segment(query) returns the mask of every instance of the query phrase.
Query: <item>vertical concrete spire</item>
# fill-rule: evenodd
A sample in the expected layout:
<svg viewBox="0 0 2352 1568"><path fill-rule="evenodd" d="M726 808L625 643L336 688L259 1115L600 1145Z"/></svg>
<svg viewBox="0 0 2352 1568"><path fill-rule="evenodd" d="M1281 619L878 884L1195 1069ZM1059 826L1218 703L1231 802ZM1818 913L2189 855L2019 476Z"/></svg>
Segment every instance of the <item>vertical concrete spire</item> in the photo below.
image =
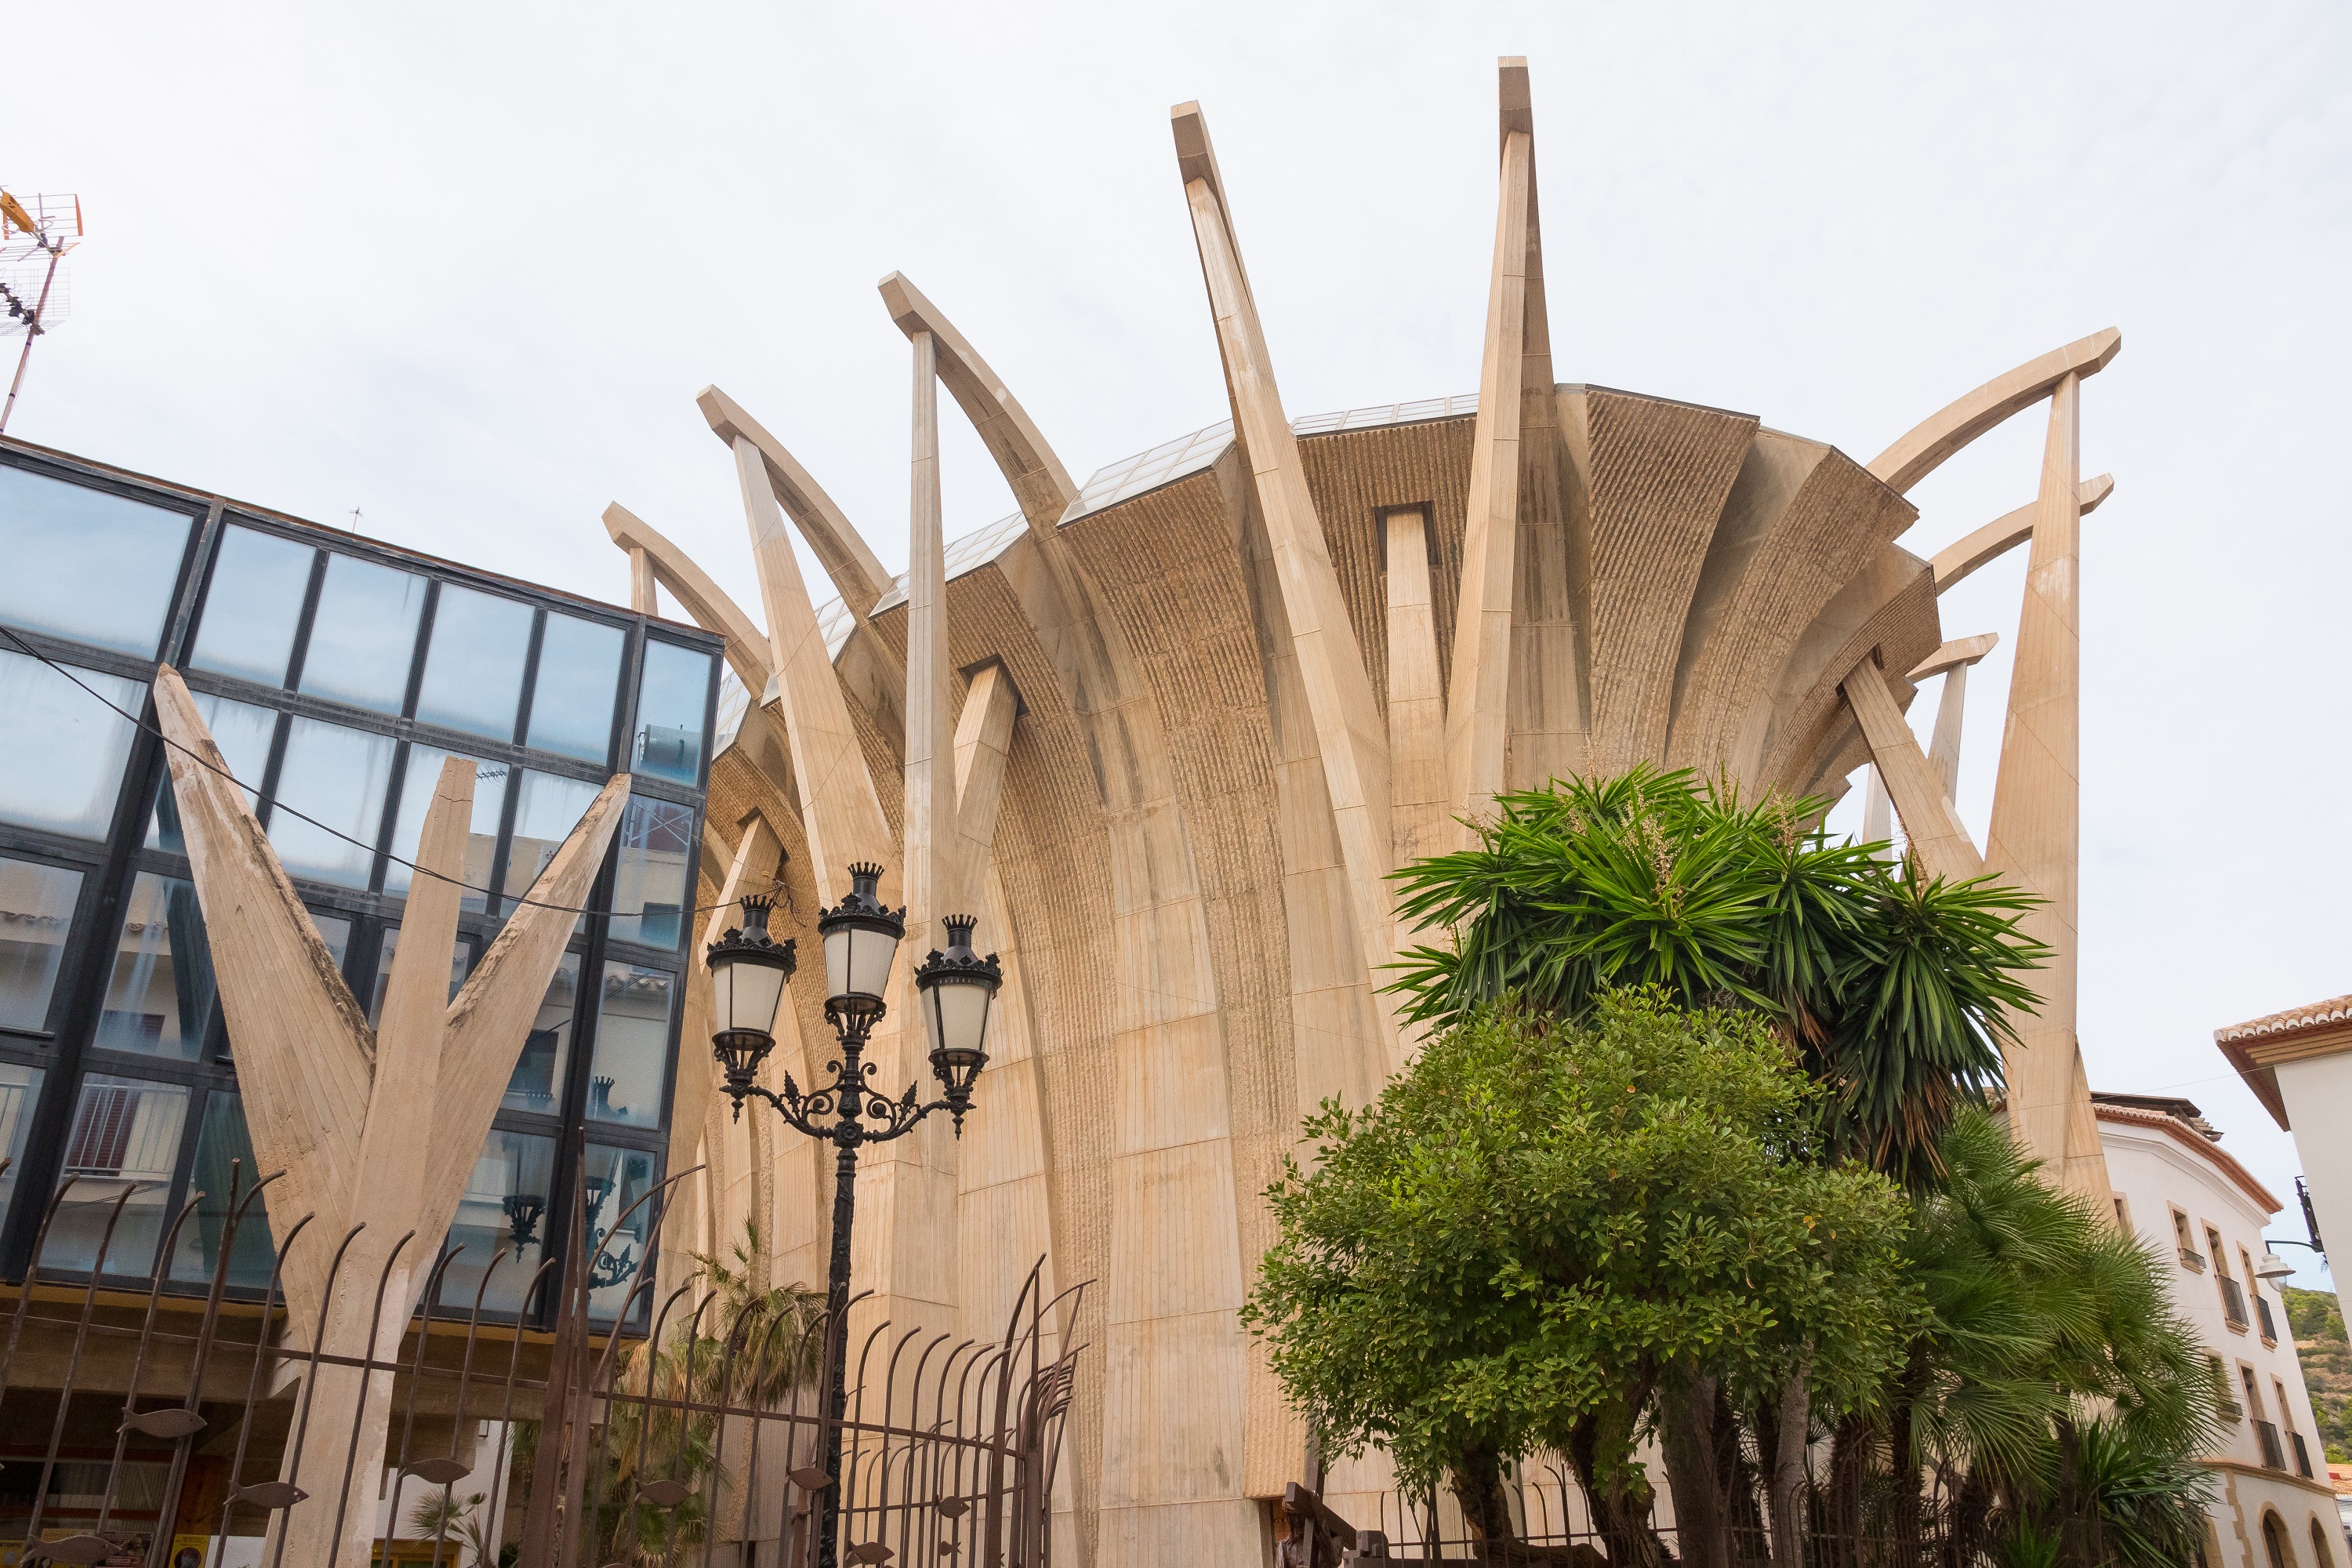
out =
<svg viewBox="0 0 2352 1568"><path fill-rule="evenodd" d="M2105 1201L2108 1192L2105 1163L2088 1106L2076 1037L2080 822L2079 450L2081 374L2070 371L2052 389L2049 423L1988 847L1988 869L2045 901L2026 918L2025 930L2052 948L2053 958L2036 980L2044 1000L2037 1013L2016 1020L2019 1040L2007 1068L2010 1120L2031 1152L2043 1158L2065 1187Z"/></svg>
<svg viewBox="0 0 2352 1568"><path fill-rule="evenodd" d="M1553 388L1537 199L1530 85L1525 58L1507 58L1499 65L1500 172L1497 213L1467 503L1464 552L1445 712L1445 752L1453 811L1475 816L1504 788L1523 447L1535 441L1549 450Z"/></svg>

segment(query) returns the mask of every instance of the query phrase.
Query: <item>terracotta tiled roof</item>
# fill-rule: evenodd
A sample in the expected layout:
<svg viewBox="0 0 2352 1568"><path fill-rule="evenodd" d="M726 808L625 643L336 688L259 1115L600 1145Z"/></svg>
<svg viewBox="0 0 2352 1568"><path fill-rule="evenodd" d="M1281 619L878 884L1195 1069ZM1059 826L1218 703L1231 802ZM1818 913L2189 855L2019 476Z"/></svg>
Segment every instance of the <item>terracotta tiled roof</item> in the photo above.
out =
<svg viewBox="0 0 2352 1568"><path fill-rule="evenodd" d="M2097 1121L2141 1127L2164 1132L2183 1148L2201 1157L2238 1188L2266 1215L2281 1212L2283 1205L2239 1162L2204 1131L2201 1116L2195 1124L2175 1114L2140 1105L2120 1104L2094 1095L2094 1111Z"/></svg>
<svg viewBox="0 0 2352 1568"><path fill-rule="evenodd" d="M2352 1019L2352 994L2300 1006L2225 1027L2216 1033L2220 1041L2229 1041L2292 1031L2310 1026Z"/></svg>

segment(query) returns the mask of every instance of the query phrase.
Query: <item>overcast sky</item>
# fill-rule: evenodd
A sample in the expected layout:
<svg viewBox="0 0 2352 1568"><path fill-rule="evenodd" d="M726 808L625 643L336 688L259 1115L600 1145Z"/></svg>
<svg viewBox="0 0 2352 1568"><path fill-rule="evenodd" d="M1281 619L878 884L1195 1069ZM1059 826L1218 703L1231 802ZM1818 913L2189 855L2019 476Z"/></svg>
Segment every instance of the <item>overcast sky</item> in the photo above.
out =
<svg viewBox="0 0 2352 1568"><path fill-rule="evenodd" d="M1374 5L654 6L410 5L394 7L56 5L11 14L0 183L82 196L90 234L70 261L71 312L39 346L11 435L336 524L499 571L625 602L625 568L597 519L617 499L684 542L745 604L757 607L730 463L691 403L716 381L790 445L894 567L905 560L908 350L873 289L894 268L913 277L1006 377L1076 476L1225 416L1225 398L1166 121L1171 104L1197 97L1207 112L1291 414L1475 390L1495 193L1495 57L1530 57L1554 350L1559 376L1729 407L1867 459L1927 413L2012 364L2110 324L2126 346L2084 397L2084 472L2114 471L2117 493L2084 528L2083 1043L2095 1087L2192 1096L2290 1205L2294 1151L2214 1051L2215 1026L2347 991L2343 595L2352 121L2347 14L2317 5L1639 6ZM2032 497L2044 421L2031 411L1918 488L1920 555ZM1974 683L1961 811L1983 838L2023 552L1943 599L1946 635L2003 634ZM950 537L1013 510L1010 494L950 405L945 470Z"/></svg>

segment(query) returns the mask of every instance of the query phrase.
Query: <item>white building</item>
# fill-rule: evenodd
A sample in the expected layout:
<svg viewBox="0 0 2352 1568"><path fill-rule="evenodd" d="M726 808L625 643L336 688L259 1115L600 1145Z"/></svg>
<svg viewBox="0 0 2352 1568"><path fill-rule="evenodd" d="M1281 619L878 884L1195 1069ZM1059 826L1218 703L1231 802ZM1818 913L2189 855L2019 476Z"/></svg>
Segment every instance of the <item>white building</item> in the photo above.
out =
<svg viewBox="0 0 2352 1568"><path fill-rule="evenodd" d="M2216 1044L2280 1126L2294 1134L2317 1240L2324 1230L2352 1236L2352 1139L2344 1135L2352 1125L2352 995L2339 996L2216 1030Z"/></svg>
<svg viewBox="0 0 2352 1568"><path fill-rule="evenodd" d="M2219 1143L2221 1135L2187 1100L2115 1094L2093 1095L2118 1216L2126 1228L2174 1261L2171 1282L2175 1304L2221 1365L2234 1400L2221 1448L2207 1459L2221 1483L2206 1544L2210 1568L2343 1568L2350 1560L2284 1306L2255 1274L2268 1250L2263 1230L2283 1205Z"/></svg>

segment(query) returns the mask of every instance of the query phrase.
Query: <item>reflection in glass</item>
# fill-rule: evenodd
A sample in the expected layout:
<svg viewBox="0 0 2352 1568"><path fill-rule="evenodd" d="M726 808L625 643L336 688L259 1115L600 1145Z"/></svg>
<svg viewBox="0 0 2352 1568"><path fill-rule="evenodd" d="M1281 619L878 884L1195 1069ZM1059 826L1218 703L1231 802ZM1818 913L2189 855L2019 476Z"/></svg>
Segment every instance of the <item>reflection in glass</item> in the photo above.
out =
<svg viewBox="0 0 2352 1568"><path fill-rule="evenodd" d="M5 1169L0 1169L0 1220L5 1220L23 1163L24 1151L45 1074L44 1069L0 1061L0 1163L5 1163Z"/></svg>
<svg viewBox="0 0 2352 1568"><path fill-rule="evenodd" d="M193 701L220 751L231 775L248 786L244 792L248 806L257 805L278 715L275 710L209 694L195 693ZM151 818L146 845L183 854L185 847L170 776L166 770L159 780L156 807Z"/></svg>
<svg viewBox="0 0 2352 1568"><path fill-rule="evenodd" d="M59 1205L38 1263L41 1267L87 1271L98 1266L102 1243L105 1274L142 1275L152 1268L188 1109L189 1089L183 1086L95 1073L84 1078L67 1142L61 1178L75 1178L69 1195ZM137 1184L108 1242L105 1229L127 1183Z"/></svg>
<svg viewBox="0 0 2352 1568"><path fill-rule="evenodd" d="M440 589L415 717L422 721L508 742L513 739L532 616L530 605L445 583Z"/></svg>
<svg viewBox="0 0 2352 1568"><path fill-rule="evenodd" d="M712 660L708 654L650 638L646 640L630 763L631 771L692 785L698 782Z"/></svg>
<svg viewBox="0 0 2352 1568"><path fill-rule="evenodd" d="M502 1109L549 1114L560 1114L578 997L581 960L577 954L566 952L551 978L502 1100Z"/></svg>
<svg viewBox="0 0 2352 1568"><path fill-rule="evenodd" d="M143 871L134 880L94 1043L104 1048L191 1060L200 1058L217 995L205 925L192 883Z"/></svg>
<svg viewBox="0 0 2352 1568"><path fill-rule="evenodd" d="M694 808L643 796L632 796L617 834L619 847L610 931L612 938L674 950L680 941L693 844Z"/></svg>
<svg viewBox="0 0 2352 1568"><path fill-rule="evenodd" d="M385 928L381 939L378 965L368 1012L370 1026L379 1026L401 929L397 925ZM453 948L447 1000L454 1001L470 973L475 951L469 940L461 934Z"/></svg>
<svg viewBox="0 0 2352 1568"><path fill-rule="evenodd" d="M621 629L551 612L547 615L526 743L534 748L599 763L605 761L610 750L613 712L625 638Z"/></svg>
<svg viewBox="0 0 2352 1568"><path fill-rule="evenodd" d="M232 524L225 529L188 665L274 687L284 686L303 603L317 553L310 545Z"/></svg>
<svg viewBox="0 0 2352 1568"><path fill-rule="evenodd" d="M649 1267L654 1222L657 1215L657 1200L639 1204L654 1184L655 1156L649 1152L589 1144L583 1153L583 1185L586 1198L583 1234L591 1254L589 1268L591 1316L608 1323L627 1305L640 1271ZM627 1315L632 1321L642 1321L649 1310L646 1296L639 1293Z"/></svg>
<svg viewBox="0 0 2352 1568"><path fill-rule="evenodd" d="M503 886L510 898L524 896L572 832L599 792L597 784L525 769L521 771L516 817Z"/></svg>
<svg viewBox="0 0 2352 1568"><path fill-rule="evenodd" d="M609 961L604 964L598 1026L592 1064L588 1119L629 1126L653 1128L660 1124L668 1047L670 1011L677 976L667 971Z"/></svg>
<svg viewBox="0 0 2352 1568"><path fill-rule="evenodd" d="M394 745L393 739L300 717L292 719L268 834L288 874L364 889L372 875L374 846L380 830ZM300 811L323 827L293 815Z"/></svg>
<svg viewBox="0 0 2352 1568"><path fill-rule="evenodd" d="M0 1026L31 1030L44 1029L83 877L79 870L0 857ZM5 1152L5 1138L0 1138L0 1152Z"/></svg>
<svg viewBox="0 0 2352 1568"><path fill-rule="evenodd" d="M352 920L329 914L312 909L307 910L315 928L330 952L335 969L340 973L343 971L348 959L352 924Z"/></svg>
<svg viewBox="0 0 2352 1568"><path fill-rule="evenodd" d="M395 896L406 893L414 875L409 865L415 858L425 819L449 752L418 743L411 743L402 793L383 891ZM509 769L507 763L477 761L474 800L462 879L468 888L460 894L460 909L480 912L488 908L487 893L470 889L488 888Z"/></svg>
<svg viewBox="0 0 2352 1568"><path fill-rule="evenodd" d="M451 1226L446 1247L460 1250L442 1277L437 1298L442 1310L456 1316L471 1312L478 1289L485 1310L520 1312L545 1255L547 1210L553 1189L554 1140L494 1129L488 1135Z"/></svg>
<svg viewBox="0 0 2352 1568"><path fill-rule="evenodd" d="M27 656L0 649L0 733L8 737L7 764L0 767L0 820L76 837L102 838L108 834L136 727L52 668ZM137 681L76 667L71 675L126 712L138 713L146 696Z"/></svg>
<svg viewBox="0 0 2352 1568"><path fill-rule="evenodd" d="M217 1088L207 1094L201 1117L187 1197L196 1203L195 1214L183 1225L173 1249L170 1277L182 1281L209 1281L217 1265L220 1247L235 1203L252 1191L257 1167L238 1094ZM259 1289L268 1287L276 1255L262 1199L246 1205L232 1245L226 1280L229 1286Z"/></svg>
<svg viewBox="0 0 2352 1568"><path fill-rule="evenodd" d="M0 622L148 658L155 657L193 521L192 517L16 468L0 466L0 557L8 566L0 575Z"/></svg>
<svg viewBox="0 0 2352 1568"><path fill-rule="evenodd" d="M337 554L331 556L303 664L299 688L303 692L389 713L399 713L404 699L426 583L424 577L351 556Z"/></svg>

